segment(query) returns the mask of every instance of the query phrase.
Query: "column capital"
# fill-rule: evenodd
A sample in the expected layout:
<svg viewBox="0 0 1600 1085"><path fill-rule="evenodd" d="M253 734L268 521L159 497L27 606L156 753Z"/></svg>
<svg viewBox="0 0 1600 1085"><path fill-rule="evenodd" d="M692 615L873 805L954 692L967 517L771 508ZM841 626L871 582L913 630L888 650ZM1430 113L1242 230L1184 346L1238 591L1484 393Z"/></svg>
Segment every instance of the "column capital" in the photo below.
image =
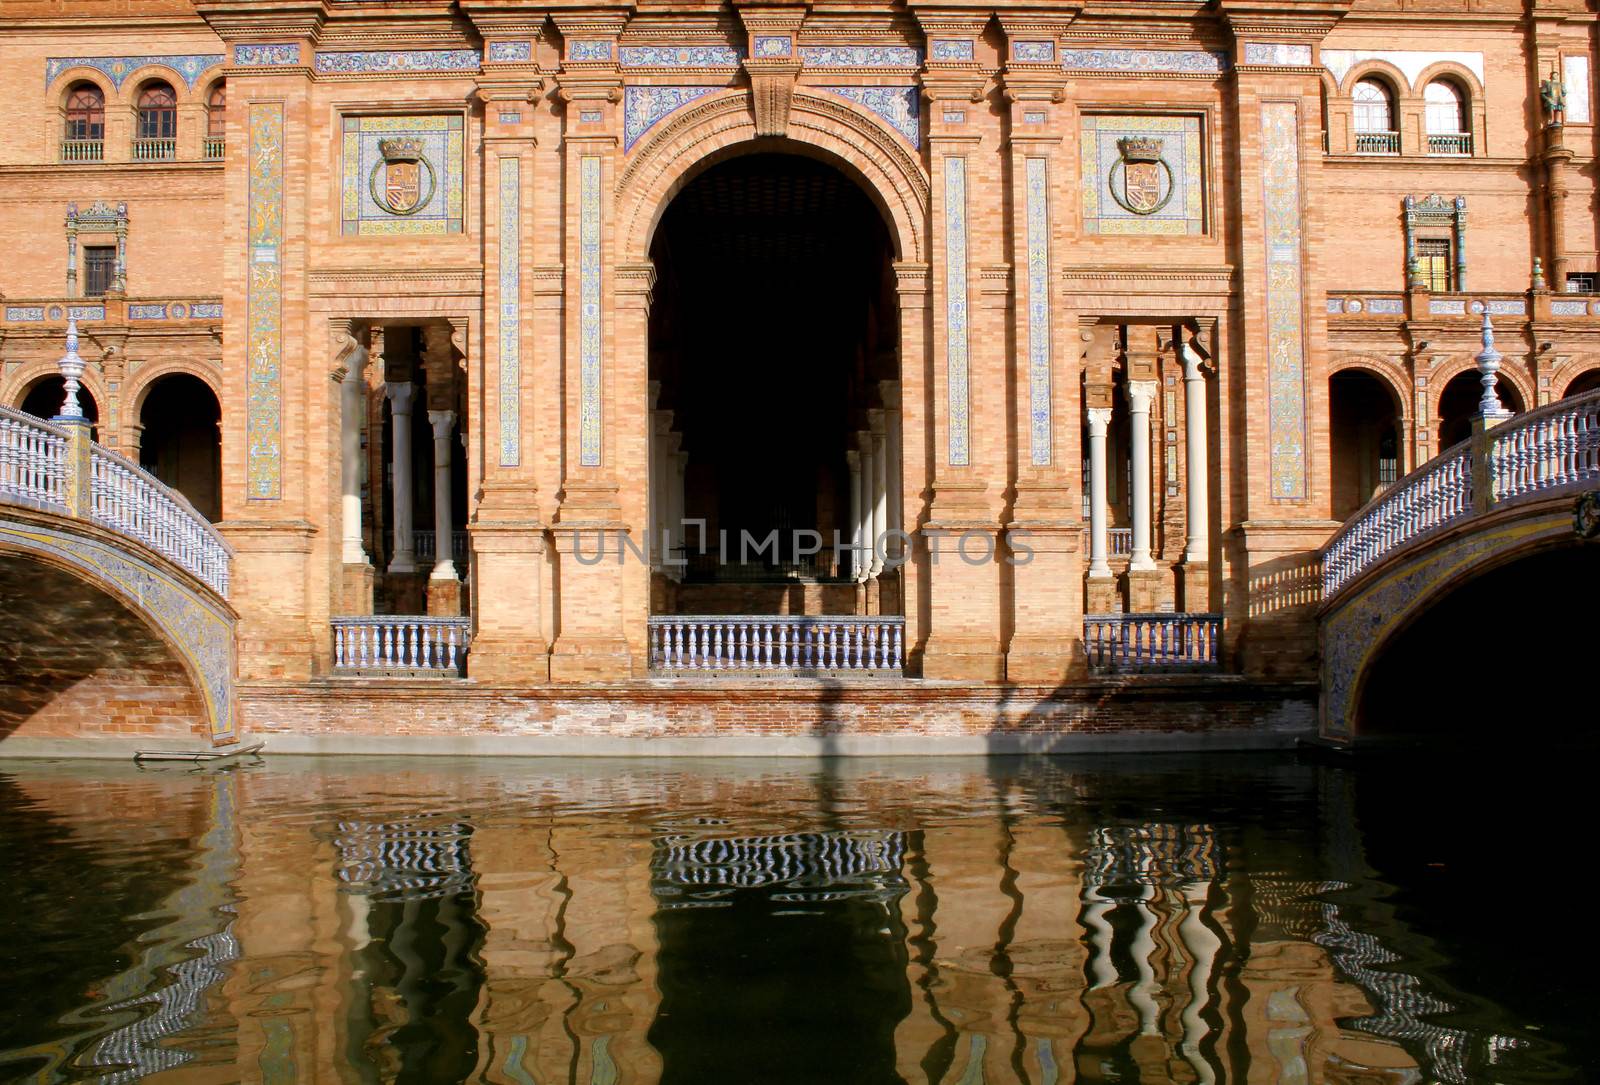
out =
<svg viewBox="0 0 1600 1085"><path fill-rule="evenodd" d="M1091 436L1105 436L1114 410L1110 407L1091 407L1086 409Z"/></svg>
<svg viewBox="0 0 1600 1085"><path fill-rule="evenodd" d="M1158 385L1155 380L1137 380L1127 382L1125 386L1127 395L1132 409L1135 413L1148 413L1152 401L1156 393Z"/></svg>
<svg viewBox="0 0 1600 1085"><path fill-rule="evenodd" d="M447 440L456 417L455 412L451 410L427 410L427 416L433 431L435 440Z"/></svg>
<svg viewBox="0 0 1600 1085"><path fill-rule="evenodd" d="M1205 375L1203 368L1204 360L1192 344L1184 343L1179 351L1183 366L1184 378L1186 382L1199 381L1204 381Z"/></svg>
<svg viewBox="0 0 1600 1085"><path fill-rule="evenodd" d="M410 414L415 387L411 381L401 381L399 382L386 382L385 387L385 394L390 400L393 413L398 414Z"/></svg>

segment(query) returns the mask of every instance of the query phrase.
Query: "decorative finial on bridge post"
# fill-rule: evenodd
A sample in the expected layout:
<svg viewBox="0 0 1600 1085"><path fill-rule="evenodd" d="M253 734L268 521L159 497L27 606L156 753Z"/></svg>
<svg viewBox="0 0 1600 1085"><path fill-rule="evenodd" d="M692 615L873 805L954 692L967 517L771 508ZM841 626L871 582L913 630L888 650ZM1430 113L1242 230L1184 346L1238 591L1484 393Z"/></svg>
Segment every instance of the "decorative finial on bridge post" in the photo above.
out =
<svg viewBox="0 0 1600 1085"><path fill-rule="evenodd" d="M56 364L64 380L64 400L58 417L67 420L80 420L85 417L79 401L80 379L85 369L85 364L78 352L78 336L75 317L69 317L66 352Z"/></svg>
<svg viewBox="0 0 1600 1085"><path fill-rule="evenodd" d="M1497 419L1508 417L1511 413L1504 408L1496 393L1497 375L1503 356L1494 346L1494 334L1489 312L1485 307L1482 324L1482 349L1475 357L1483 390L1479 405L1479 414L1488 419Z"/></svg>

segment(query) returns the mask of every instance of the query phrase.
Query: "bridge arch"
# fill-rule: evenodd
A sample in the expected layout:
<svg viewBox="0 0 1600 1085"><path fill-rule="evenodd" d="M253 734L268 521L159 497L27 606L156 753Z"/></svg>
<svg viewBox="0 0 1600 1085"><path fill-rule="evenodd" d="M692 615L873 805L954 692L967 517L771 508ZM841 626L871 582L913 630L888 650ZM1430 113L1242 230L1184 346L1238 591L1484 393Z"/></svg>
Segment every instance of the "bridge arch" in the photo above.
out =
<svg viewBox="0 0 1600 1085"><path fill-rule="evenodd" d="M223 599L157 552L129 538L83 520L7 504L0 506L0 608L8 617L0 626L0 654L13 661L0 702L0 744L11 737L29 739L104 734L166 738L202 736L221 743L236 738L233 690L235 613Z"/></svg>

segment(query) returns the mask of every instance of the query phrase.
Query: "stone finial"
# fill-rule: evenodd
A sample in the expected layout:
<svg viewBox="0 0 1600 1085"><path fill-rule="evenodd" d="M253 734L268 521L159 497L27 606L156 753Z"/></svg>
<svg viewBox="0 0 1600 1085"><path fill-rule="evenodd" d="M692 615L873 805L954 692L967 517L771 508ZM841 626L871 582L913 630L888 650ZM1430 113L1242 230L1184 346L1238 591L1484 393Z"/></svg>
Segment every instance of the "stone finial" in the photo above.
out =
<svg viewBox="0 0 1600 1085"><path fill-rule="evenodd" d="M1487 310L1483 313L1482 330L1482 349L1475 357L1483 390L1479 405L1479 413L1485 417L1492 418L1504 417L1511 412L1506 411L1498 397L1495 387L1498 379L1497 374L1503 355L1494 347L1494 335L1490 315Z"/></svg>
<svg viewBox="0 0 1600 1085"><path fill-rule="evenodd" d="M81 419L85 417L79 400L80 379L85 369L85 364L78 351L78 335L75 317L69 317L67 332L66 353L57 361L58 368L64 379L64 398L59 417L66 419Z"/></svg>
<svg viewBox="0 0 1600 1085"><path fill-rule="evenodd" d="M1536 291L1546 290L1547 285L1542 266L1541 258L1536 256L1533 260L1532 279L1532 289Z"/></svg>

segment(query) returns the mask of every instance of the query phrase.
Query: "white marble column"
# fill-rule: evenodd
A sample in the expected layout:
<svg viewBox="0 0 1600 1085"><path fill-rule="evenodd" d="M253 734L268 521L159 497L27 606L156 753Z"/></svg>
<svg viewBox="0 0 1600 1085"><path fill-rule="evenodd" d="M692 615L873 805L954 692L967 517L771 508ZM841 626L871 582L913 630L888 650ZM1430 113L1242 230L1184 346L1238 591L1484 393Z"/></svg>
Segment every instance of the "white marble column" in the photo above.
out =
<svg viewBox="0 0 1600 1085"><path fill-rule="evenodd" d="M670 486L671 480L671 458L677 443L671 436L672 411L652 411L649 475L650 495L650 533L649 552L652 569L665 570L665 553L664 532L670 522L671 514Z"/></svg>
<svg viewBox="0 0 1600 1085"><path fill-rule="evenodd" d="M1109 535L1107 489L1107 437L1112 411L1110 407L1095 408L1087 408L1090 461L1090 558L1089 576L1097 578L1110 578L1111 572L1108 561L1109 551Z"/></svg>
<svg viewBox="0 0 1600 1085"><path fill-rule="evenodd" d="M365 371L368 358L368 349L358 344L349 354L340 387L341 421L341 498L342 520L342 561L346 564L364 564L369 560L363 547L361 486L362 464L361 434L367 405Z"/></svg>
<svg viewBox="0 0 1600 1085"><path fill-rule="evenodd" d="M683 522L686 516L686 468L690 453L678 450L672 455L669 491L670 502L669 533L671 541L670 550L676 550L686 546L686 536ZM686 565L679 564L669 566L675 579L682 581ZM687 550L671 555L681 561L687 561ZM682 434L673 434L675 447L682 439Z"/></svg>
<svg viewBox="0 0 1600 1085"><path fill-rule="evenodd" d="M455 419L455 412L447 410L439 411L429 410L428 417L433 434L435 537L436 561L430 576L431 580L454 580L458 578L453 559L452 484L451 460L452 454L450 438Z"/></svg>
<svg viewBox="0 0 1600 1085"><path fill-rule="evenodd" d="M870 410L869 414L872 449L873 501L872 534L868 544L872 547L870 576L877 577L883 572L885 555L879 544L881 539L886 546L888 540L881 538L888 529L887 442L885 415L884 410Z"/></svg>
<svg viewBox="0 0 1600 1085"><path fill-rule="evenodd" d="M1132 529L1132 549L1129 571L1147 571L1156 568L1151 556L1151 477L1150 410L1157 386L1155 381L1130 381L1126 386L1130 410Z"/></svg>
<svg viewBox="0 0 1600 1085"><path fill-rule="evenodd" d="M393 504L393 556L388 568L389 573L410 573L415 571L411 433L411 423L414 386L411 381L387 383L386 389L391 411L391 433Z"/></svg>
<svg viewBox="0 0 1600 1085"><path fill-rule="evenodd" d="M900 392L899 381L884 381L879 384L885 406L887 531L903 531L903 497ZM897 558L902 556L903 545L895 539L889 552Z"/></svg>
<svg viewBox="0 0 1600 1085"><path fill-rule="evenodd" d="M1187 508L1186 513L1187 535L1184 559L1186 563L1205 563L1208 559L1208 485L1207 414L1205 380L1201 367L1201 358L1191 345L1185 344L1183 348L1187 477Z"/></svg>
<svg viewBox="0 0 1600 1085"><path fill-rule="evenodd" d="M860 546L863 502L862 497L862 480L861 459L859 451L851 450L846 452L846 457L850 480L850 512L851 546L855 548ZM862 580L860 554L859 549L853 549L851 555L851 567L853 580Z"/></svg>
<svg viewBox="0 0 1600 1085"><path fill-rule="evenodd" d="M876 505L874 489L875 468L871 434L867 431L857 431L856 436L860 469L860 508L858 546L858 561L857 580L864 583L872 574L872 542L875 532L875 517Z"/></svg>

